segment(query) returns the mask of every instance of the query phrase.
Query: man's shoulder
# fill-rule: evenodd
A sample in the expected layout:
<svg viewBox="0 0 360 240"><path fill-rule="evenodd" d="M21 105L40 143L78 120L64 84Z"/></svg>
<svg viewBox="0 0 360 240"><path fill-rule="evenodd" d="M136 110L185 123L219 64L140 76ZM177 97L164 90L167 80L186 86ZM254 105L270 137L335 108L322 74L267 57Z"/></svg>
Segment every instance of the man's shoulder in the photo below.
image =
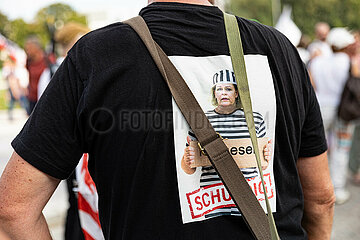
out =
<svg viewBox="0 0 360 240"><path fill-rule="evenodd" d="M348 63L350 62L350 58L348 54L347 56L347 54L343 52L338 52L340 53L335 53L333 54L333 58L340 62L344 63Z"/></svg>
<svg viewBox="0 0 360 240"><path fill-rule="evenodd" d="M286 36L274 27L266 25L256 20L252 19L248 19L237 16L237 20L241 27L242 24L244 29L245 28L252 32L252 33L261 34L265 36L274 36L287 39L286 38Z"/></svg>
<svg viewBox="0 0 360 240"><path fill-rule="evenodd" d="M333 55L329 56L324 55L320 55L312 59L310 66L310 70L313 70L317 68L319 69L324 68L331 68L331 67L334 57Z"/></svg>
<svg viewBox="0 0 360 240"><path fill-rule="evenodd" d="M317 39L316 39L310 43L308 47L309 48L313 47L317 47L322 44L321 41L320 41Z"/></svg>
<svg viewBox="0 0 360 240"><path fill-rule="evenodd" d="M238 16L236 16L238 23L245 25L247 27L248 27L253 30L256 29L258 29L262 31L271 31L276 30L276 29L270 26L264 24L260 22L255 19L251 19L245 18Z"/></svg>
<svg viewBox="0 0 360 240"><path fill-rule="evenodd" d="M326 42L321 41L317 39L315 40L309 44L308 48L320 47L324 47L325 49L325 47L330 48L330 45Z"/></svg>
<svg viewBox="0 0 360 240"><path fill-rule="evenodd" d="M275 49L286 48L288 52L291 48L295 52L295 48L286 36L275 28L261 23L255 20L247 19L237 16L237 21L238 21L242 37L246 44L250 46L255 46L253 52L260 51L267 55L271 53ZM273 57L278 57L277 55Z"/></svg>
<svg viewBox="0 0 360 240"><path fill-rule="evenodd" d="M130 26L122 22L117 22L92 31L85 35L79 40L77 44L83 47L87 47L87 48L95 50L101 48L105 48L113 46L118 46L125 41L131 44L132 40L137 34L132 30Z"/></svg>
<svg viewBox="0 0 360 240"><path fill-rule="evenodd" d="M134 49L139 49L140 44L143 44L133 29L128 25L121 22L118 22L92 31L81 37L68 53L68 56L76 67L77 71L79 71L82 78L87 78L87 75L91 72L101 72L114 66L114 64L118 64L122 63L125 67L125 62L134 61L135 58L128 57L134 54Z"/></svg>

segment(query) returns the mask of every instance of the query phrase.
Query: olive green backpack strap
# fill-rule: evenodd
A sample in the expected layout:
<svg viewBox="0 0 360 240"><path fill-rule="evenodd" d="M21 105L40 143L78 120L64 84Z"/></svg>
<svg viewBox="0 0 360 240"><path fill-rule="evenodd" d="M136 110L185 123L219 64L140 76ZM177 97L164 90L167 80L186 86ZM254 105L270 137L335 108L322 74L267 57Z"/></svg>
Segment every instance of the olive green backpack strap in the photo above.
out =
<svg viewBox="0 0 360 240"><path fill-rule="evenodd" d="M262 169L259 151L257 138L255 128L252 106L246 70L243 50L240 32L237 21L236 16L224 13L224 19L228 43L231 58L239 93L245 116L251 139L252 144L254 149L259 172L260 173L263 189L266 189L264 182ZM268 219L271 232L271 239L274 240L280 239L277 230L268 198L266 191L264 191L265 198L268 215Z"/></svg>
<svg viewBox="0 0 360 240"><path fill-rule="evenodd" d="M204 150L208 156L212 165L215 169L242 215L249 228L256 239L261 240L271 240L270 228L264 211L245 178L230 153L227 147L219 136L214 130L193 94L180 74L167 56L159 46L153 39L149 30L145 22L142 17L138 16L124 22L132 27L139 36L147 48L168 86L175 101L198 140ZM202 126L200 129L198 126Z"/></svg>

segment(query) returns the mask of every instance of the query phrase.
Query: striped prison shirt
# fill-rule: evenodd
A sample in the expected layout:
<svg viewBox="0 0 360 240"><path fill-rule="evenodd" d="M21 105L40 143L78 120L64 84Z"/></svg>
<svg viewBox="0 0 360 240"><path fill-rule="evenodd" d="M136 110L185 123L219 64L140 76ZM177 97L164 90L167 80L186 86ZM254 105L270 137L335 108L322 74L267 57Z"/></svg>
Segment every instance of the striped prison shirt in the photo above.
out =
<svg viewBox="0 0 360 240"><path fill-rule="evenodd" d="M246 122L245 115L242 109L238 109L232 113L228 114L220 114L212 110L206 112L205 114L209 120L215 131L219 133L223 138L232 139L239 139L250 138L250 136ZM203 187L219 183L221 183L221 181L215 170L212 166L206 166L202 167L202 171L200 179L200 187ZM264 120L260 113L254 112L254 119L256 134L258 138L265 137L266 133L266 128ZM210 213L204 216L207 218L223 215L241 215L236 207L227 207L225 208L217 209ZM259 175L256 167L251 168L242 168L241 170L244 175L245 179L253 178ZM197 140L194 134L190 129L189 134L191 140Z"/></svg>

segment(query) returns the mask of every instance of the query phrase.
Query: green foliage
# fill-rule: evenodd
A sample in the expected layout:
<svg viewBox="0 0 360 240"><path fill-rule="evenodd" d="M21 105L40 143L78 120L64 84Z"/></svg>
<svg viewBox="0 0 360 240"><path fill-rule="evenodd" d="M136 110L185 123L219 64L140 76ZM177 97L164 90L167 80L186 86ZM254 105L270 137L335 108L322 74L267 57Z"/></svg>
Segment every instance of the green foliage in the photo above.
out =
<svg viewBox="0 0 360 240"><path fill-rule="evenodd" d="M8 109L7 108L6 97L7 91L5 88L4 90L0 90L0 110Z"/></svg>
<svg viewBox="0 0 360 240"><path fill-rule="evenodd" d="M317 22L322 21L327 22L332 27L347 27L354 30L360 29L360 20L359 16L360 10L360 0L281 0L282 5L287 4L293 7L293 19L303 33L313 37L314 35L314 26ZM229 0L230 2L227 6L229 10L235 14L248 18L254 18L267 25L271 25L271 0Z"/></svg>
<svg viewBox="0 0 360 240"><path fill-rule="evenodd" d="M37 15L36 15L35 19L37 23L50 24L63 24L68 22L73 21L81 23L85 25L87 24L87 21L85 16L79 14L75 11L68 5L59 3L56 3L42 9L38 11Z"/></svg>
<svg viewBox="0 0 360 240"><path fill-rule="evenodd" d="M28 24L22 19L18 19L11 21L11 31L8 32L7 37L9 39L17 43L22 47L23 47L23 44L26 38L29 34L38 34L39 32L40 31L32 28L34 27L30 24Z"/></svg>
<svg viewBox="0 0 360 240"><path fill-rule="evenodd" d="M360 1L356 0L324 0L320 1L314 0L307 0L289 1L284 0L283 3L293 2L293 18L295 22L305 34L313 35L314 30L314 26L316 22L323 21L328 23L332 27L347 27L350 29L360 29L359 13L360 11Z"/></svg>
<svg viewBox="0 0 360 240"><path fill-rule="evenodd" d="M7 16L3 14L0 11L0 33L5 36L7 36L7 34L10 30L10 22L7 17Z"/></svg>
<svg viewBox="0 0 360 240"><path fill-rule="evenodd" d="M87 21L86 16L79 14L68 5L60 3L56 3L39 10L36 15L34 22L30 23L25 22L23 19L17 19L10 22L6 16L0 13L0 33L11 40L18 44L19 46L23 47L26 39L30 35L37 35L41 41L44 47L49 44L53 33L56 28L54 27L60 27L64 24L71 21L81 23L87 26Z"/></svg>
<svg viewBox="0 0 360 240"><path fill-rule="evenodd" d="M75 11L68 5L60 3L55 3L57 4L52 4L47 7L40 9L36 15L35 20L35 24L34 28L38 30L37 34L45 45L49 43L56 29L56 28L60 27L66 23L71 21L76 22L83 23L81 24L87 25L87 18L83 15L79 14Z"/></svg>
<svg viewBox="0 0 360 240"><path fill-rule="evenodd" d="M255 19L260 22L267 25L271 25L272 23L271 1L269 0L230 0L226 7L228 11L236 15L246 18L251 19Z"/></svg>

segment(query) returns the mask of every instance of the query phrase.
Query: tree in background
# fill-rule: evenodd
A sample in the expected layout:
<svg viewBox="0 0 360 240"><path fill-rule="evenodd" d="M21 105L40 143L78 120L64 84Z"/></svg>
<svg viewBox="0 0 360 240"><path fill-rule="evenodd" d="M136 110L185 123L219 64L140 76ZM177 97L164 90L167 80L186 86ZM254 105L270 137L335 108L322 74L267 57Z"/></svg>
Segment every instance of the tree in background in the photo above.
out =
<svg viewBox="0 0 360 240"><path fill-rule="evenodd" d="M41 29L35 24L30 24L26 23L23 19L16 19L12 21L11 21L10 25L11 27L11 31L8 31L8 32L6 37L11 40L18 44L21 47L23 47L26 38L29 34L33 34L41 33Z"/></svg>
<svg viewBox="0 0 360 240"><path fill-rule="evenodd" d="M7 16L0 12L0 34L1 34L5 36L7 35L7 34L10 30L10 21L9 21Z"/></svg>
<svg viewBox="0 0 360 240"><path fill-rule="evenodd" d="M360 21L359 17L360 9L360 0L281 0L277 0L280 1L282 6L286 4L290 5L293 10L293 19L303 33L313 37L314 35L314 25L320 21L328 22L331 27L347 27L350 29L360 29ZM255 19L266 25L272 25L272 0L229 0L226 9L235 14L246 18Z"/></svg>
<svg viewBox="0 0 360 240"><path fill-rule="evenodd" d="M254 19L262 23L267 25L271 25L272 23L271 1L269 0L229 0L225 7L227 11L239 16L250 19Z"/></svg>
<svg viewBox="0 0 360 240"><path fill-rule="evenodd" d="M360 29L360 21L359 17L360 9L360 0L320 0L322 1L314 0L285 0L282 2L289 4L293 6L293 17L294 21L304 33L313 36L314 30L314 26L317 22L321 21L326 22L332 27L347 27L350 29Z"/></svg>
<svg viewBox="0 0 360 240"><path fill-rule="evenodd" d="M56 29L61 28L65 23L70 22L78 22L82 24L87 25L87 21L85 16L79 14L75 11L68 5L59 3L55 3L38 11L35 18L35 22L43 28L43 32L47 32L47 34L42 40L46 41L47 43L51 42L51 51L54 51L55 49L54 33Z"/></svg>
<svg viewBox="0 0 360 240"><path fill-rule="evenodd" d="M76 22L78 22L85 25L87 24L87 20L85 16L78 13L74 10L68 5L60 3L56 3L56 4L49 5L49 6L39 10L35 17L35 21L39 23L45 23L50 22L48 21L55 23L58 21L57 25L58 24L63 24L71 21Z"/></svg>
<svg viewBox="0 0 360 240"><path fill-rule="evenodd" d="M28 23L21 19L16 19L10 22L5 14L0 13L0 33L20 46L23 47L27 36L34 34L38 36L42 43L44 47L49 45L51 42L52 35L55 28L61 28L65 23L73 21L74 22L78 22L87 25L87 21L86 16L78 13L69 6L70 5L60 3L56 3L48 6L39 10L36 15L34 20L32 23Z"/></svg>

